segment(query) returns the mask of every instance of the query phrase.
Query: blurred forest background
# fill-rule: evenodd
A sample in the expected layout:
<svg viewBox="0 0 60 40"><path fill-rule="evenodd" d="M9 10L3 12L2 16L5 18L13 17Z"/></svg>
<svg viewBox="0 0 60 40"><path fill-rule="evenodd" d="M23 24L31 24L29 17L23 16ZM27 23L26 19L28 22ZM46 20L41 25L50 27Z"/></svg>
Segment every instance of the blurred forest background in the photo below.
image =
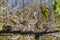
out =
<svg viewBox="0 0 60 40"><path fill-rule="evenodd" d="M12 29L15 30L30 31L38 32L47 31L60 30L60 0L0 0L0 30L7 30L1 27L4 25L5 23L5 25L9 25L12 26ZM12 37L11 35L9 36L0 36L0 40L36 40L35 37L35 35L31 34L33 35L28 35L30 34L26 35L12 34ZM60 40L60 32L58 33L56 33L44 35L39 37L39 40Z"/></svg>

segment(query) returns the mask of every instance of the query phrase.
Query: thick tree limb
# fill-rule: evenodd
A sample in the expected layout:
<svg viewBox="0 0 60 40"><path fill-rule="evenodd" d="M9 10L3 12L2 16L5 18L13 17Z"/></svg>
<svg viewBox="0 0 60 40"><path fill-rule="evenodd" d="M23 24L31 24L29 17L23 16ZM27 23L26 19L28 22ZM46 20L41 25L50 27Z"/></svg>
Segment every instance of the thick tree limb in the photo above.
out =
<svg viewBox="0 0 60 40"><path fill-rule="evenodd" d="M47 32L45 31L41 32L37 32L29 31L30 32L18 30L19 31L10 31L0 30L0 34L5 34L3 33L9 34L7 33L19 34L24 35L31 34L35 34L36 36L36 34L41 36L47 34L53 33L60 32L60 30L51 31Z"/></svg>

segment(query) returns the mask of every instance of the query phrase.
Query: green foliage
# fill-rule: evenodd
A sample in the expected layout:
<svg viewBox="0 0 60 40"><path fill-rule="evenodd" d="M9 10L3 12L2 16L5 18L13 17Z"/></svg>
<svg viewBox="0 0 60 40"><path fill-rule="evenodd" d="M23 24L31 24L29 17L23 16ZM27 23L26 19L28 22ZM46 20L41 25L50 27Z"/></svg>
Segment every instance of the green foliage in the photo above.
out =
<svg viewBox="0 0 60 40"><path fill-rule="evenodd" d="M54 0L52 2L52 3L54 11L54 13L56 13L60 15L60 0L58 0L58 2Z"/></svg>
<svg viewBox="0 0 60 40"><path fill-rule="evenodd" d="M49 11L47 7L41 7L42 16L45 22L48 22L48 17Z"/></svg>
<svg viewBox="0 0 60 40"><path fill-rule="evenodd" d="M45 16L43 17L48 18L48 11L47 13L46 8L43 7L42 10L42 16Z"/></svg>

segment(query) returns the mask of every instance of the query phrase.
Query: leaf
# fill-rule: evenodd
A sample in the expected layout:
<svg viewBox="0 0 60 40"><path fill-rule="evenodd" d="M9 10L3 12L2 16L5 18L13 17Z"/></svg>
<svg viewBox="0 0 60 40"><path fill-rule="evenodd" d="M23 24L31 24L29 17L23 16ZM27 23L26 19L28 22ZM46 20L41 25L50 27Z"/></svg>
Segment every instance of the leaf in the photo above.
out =
<svg viewBox="0 0 60 40"><path fill-rule="evenodd" d="M60 0L57 2L54 0L53 0L52 4L54 9L54 13L56 13L60 15Z"/></svg>

